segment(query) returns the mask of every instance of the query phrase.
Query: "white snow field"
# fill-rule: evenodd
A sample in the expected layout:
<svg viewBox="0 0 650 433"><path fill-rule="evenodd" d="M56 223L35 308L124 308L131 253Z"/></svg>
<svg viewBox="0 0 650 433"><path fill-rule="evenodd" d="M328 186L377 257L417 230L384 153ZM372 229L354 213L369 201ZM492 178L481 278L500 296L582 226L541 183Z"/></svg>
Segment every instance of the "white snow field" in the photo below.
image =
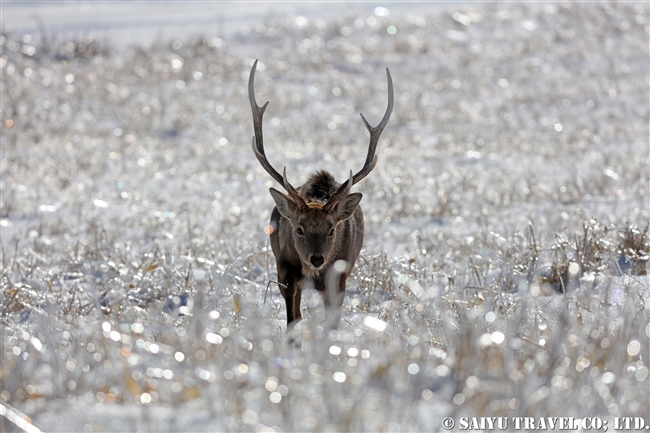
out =
<svg viewBox="0 0 650 433"><path fill-rule="evenodd" d="M566 3L481 3L396 14L380 8L316 18L296 15L276 16L237 32L123 43L81 31L71 36L6 31L0 38L2 79L0 320L2 332L0 418L5 431L91 432L262 431L439 431L446 416L460 428L465 417L507 417L511 431L516 417L575 417L581 430L584 417L598 417L611 432L618 417L639 417L650 425L649 155L650 19L648 3ZM275 265L264 230L274 204L267 189L275 184L251 152L252 120L246 86L253 60L257 59L256 100L270 103L263 122L267 157L299 186L315 169L327 168L340 180L363 164L369 139L358 112L377 124L386 107L386 66L395 84L395 109L378 147L378 166L354 190L365 194L361 204L366 220L366 245L349 280L339 330L327 332L321 297L309 289L303 296L303 319L294 330L300 346L287 345L284 302L277 289Z"/></svg>

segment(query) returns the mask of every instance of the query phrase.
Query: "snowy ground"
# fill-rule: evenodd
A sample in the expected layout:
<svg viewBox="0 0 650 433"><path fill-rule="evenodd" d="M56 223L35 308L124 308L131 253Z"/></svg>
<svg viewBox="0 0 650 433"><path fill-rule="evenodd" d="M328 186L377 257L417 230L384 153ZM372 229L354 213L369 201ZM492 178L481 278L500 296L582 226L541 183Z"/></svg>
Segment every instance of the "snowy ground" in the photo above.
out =
<svg viewBox="0 0 650 433"><path fill-rule="evenodd" d="M599 416L613 427L613 416L638 416L650 423L650 293L648 276L649 168L649 8L643 2L616 4L482 4L400 16L371 12L316 20L293 16L267 20L246 32L228 36L212 34L124 47L108 40L81 35L72 40L34 34L2 34L1 280L2 366L1 412L9 431L29 422L45 431L438 431L443 417L484 416ZM255 159L249 146L253 130L245 83L255 58L260 58L256 86L258 102L271 101L264 122L267 156L277 168L285 165L294 186L317 168L326 168L339 178L362 165L368 138L358 112L376 124L386 107L385 67L389 67L395 84L395 110L378 148L379 162L373 173L356 186L366 218L366 244L349 283L339 332L324 332L321 298L310 291L303 298L302 349L286 347L284 303L273 283L276 275L264 228L273 205L267 189L274 184Z"/></svg>

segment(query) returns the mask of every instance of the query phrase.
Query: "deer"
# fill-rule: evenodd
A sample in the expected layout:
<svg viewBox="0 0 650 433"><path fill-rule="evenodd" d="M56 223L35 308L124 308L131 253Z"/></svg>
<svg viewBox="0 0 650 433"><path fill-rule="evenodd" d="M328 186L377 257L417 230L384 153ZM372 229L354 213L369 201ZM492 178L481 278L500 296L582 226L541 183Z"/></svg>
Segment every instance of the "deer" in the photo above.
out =
<svg viewBox="0 0 650 433"><path fill-rule="evenodd" d="M364 240L364 218L360 203L363 194L350 192L352 187L366 177L377 165L376 149L379 139L391 116L394 100L392 78L387 67L386 71L388 84L388 106L382 119L376 127L372 127L361 113L361 118L370 135L370 139L365 164L354 176L351 169L349 178L342 184L338 184L331 173L321 170L313 173L302 186L295 188L288 180L285 166L281 175L268 161L264 148L262 126L263 115L268 105L268 101L262 106L257 105L254 90L255 74L258 60L254 61L249 77L248 94L252 112L254 131L252 146L256 158L268 174L283 187L287 194L270 187L270 193L275 203L266 231L270 236L270 243L276 263L279 289L286 303L287 331L302 318L300 306L303 286L306 281L321 294L326 311L334 311L335 327L338 327L346 286L346 281L360 253Z"/></svg>

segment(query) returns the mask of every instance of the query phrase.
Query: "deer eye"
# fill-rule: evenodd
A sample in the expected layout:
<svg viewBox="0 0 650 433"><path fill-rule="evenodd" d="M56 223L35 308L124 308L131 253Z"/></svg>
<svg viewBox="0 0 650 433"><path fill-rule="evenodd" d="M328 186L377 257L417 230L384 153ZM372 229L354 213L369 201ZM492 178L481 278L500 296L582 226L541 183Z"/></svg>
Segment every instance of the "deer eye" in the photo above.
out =
<svg viewBox="0 0 650 433"><path fill-rule="evenodd" d="M332 236L334 236L335 232L335 230L336 229L332 228L329 233L330 238Z"/></svg>
<svg viewBox="0 0 650 433"><path fill-rule="evenodd" d="M299 226L296 230L296 232L297 234L302 236L303 234L304 236L304 232L302 228L300 227Z"/></svg>

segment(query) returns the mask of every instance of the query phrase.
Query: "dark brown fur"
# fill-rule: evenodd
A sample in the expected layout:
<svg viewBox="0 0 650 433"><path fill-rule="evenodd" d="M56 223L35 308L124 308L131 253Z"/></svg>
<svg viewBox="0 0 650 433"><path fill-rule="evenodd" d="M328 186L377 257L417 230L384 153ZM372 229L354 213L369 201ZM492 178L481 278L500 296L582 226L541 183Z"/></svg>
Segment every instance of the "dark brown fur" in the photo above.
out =
<svg viewBox="0 0 650 433"><path fill-rule="evenodd" d="M304 185L297 189L288 182L285 166L282 175L271 165L266 156L263 142L262 121L268 102L261 106L257 104L254 92L254 83L257 60L255 60L249 76L248 92L253 118L254 136L252 142L252 150L261 165L287 192L288 196L271 187L270 192L276 204L271 217L271 245L276 261L281 293L286 300L288 325L301 318L300 303L303 284L307 280L322 294L326 307L334 307L338 318L343 300L346 280L360 252L364 237L364 225L363 216L359 203L362 197L361 193L350 193L351 187L366 177L374 168L377 162L376 151L378 141L392 113L394 102L393 84L390 72L386 69L388 88L388 106L380 123L373 128L361 114L362 121L370 134L367 156L362 169L355 174L350 169L350 178L340 186L328 172L320 171L312 175Z"/></svg>
<svg viewBox="0 0 650 433"><path fill-rule="evenodd" d="M308 279L312 281L314 288L321 293L326 307L335 307L338 312L343 302L346 280L358 256L363 244L364 222L361 207L357 205L349 218L341 221L338 209L329 214L322 210L322 205L340 186L329 173L322 171L311 176L307 183L297 190L306 200L310 208L303 213L296 212L292 218L283 217L277 207L272 210L271 223L274 230L270 236L271 244L276 261L281 293L286 301L288 325L301 318L300 304L303 282ZM299 253L302 245L295 245L302 240L306 240L311 252L323 252L325 262L322 268L315 270L310 267L305 253ZM328 271L339 260L346 260L347 266L336 280L336 286L329 292L326 284ZM327 234L332 227L336 227L334 235L327 246ZM298 226L304 229L304 236L299 238L295 233Z"/></svg>

